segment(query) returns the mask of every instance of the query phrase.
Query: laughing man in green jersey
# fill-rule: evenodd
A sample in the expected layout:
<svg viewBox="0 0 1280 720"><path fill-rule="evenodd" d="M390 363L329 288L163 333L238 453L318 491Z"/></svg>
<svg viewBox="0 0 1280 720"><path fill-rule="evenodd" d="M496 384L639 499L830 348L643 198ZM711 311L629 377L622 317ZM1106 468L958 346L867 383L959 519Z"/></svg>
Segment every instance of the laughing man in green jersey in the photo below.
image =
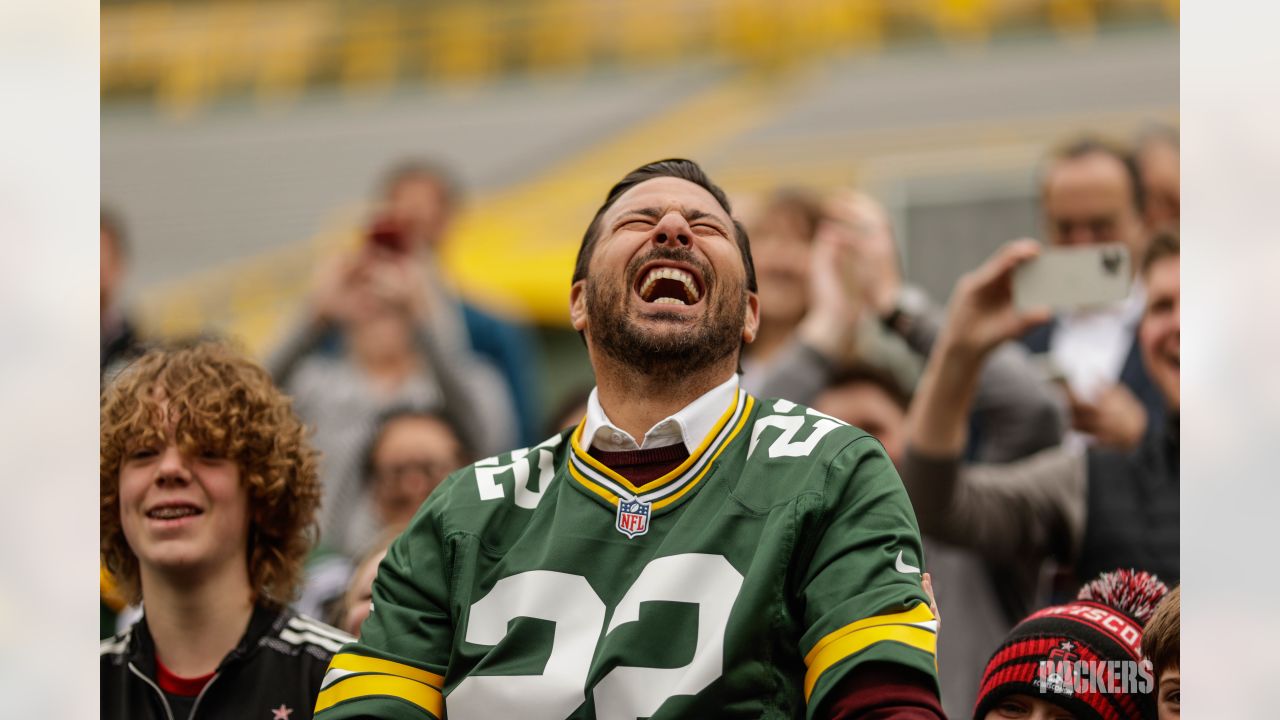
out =
<svg viewBox="0 0 1280 720"><path fill-rule="evenodd" d="M738 354L756 335L760 310L748 241L724 194L689 160L668 160L639 167L614 187L584 234L570 294L570 318L584 338L598 382L581 423L534 446L487 459L450 475L391 547L374 583L372 609L359 639L333 658L316 706L319 720L362 718L478 720L508 719L769 718L942 717L936 687L936 621L921 586L922 551L917 524L900 480L878 441L852 426L785 400L753 398L738 387Z"/></svg>

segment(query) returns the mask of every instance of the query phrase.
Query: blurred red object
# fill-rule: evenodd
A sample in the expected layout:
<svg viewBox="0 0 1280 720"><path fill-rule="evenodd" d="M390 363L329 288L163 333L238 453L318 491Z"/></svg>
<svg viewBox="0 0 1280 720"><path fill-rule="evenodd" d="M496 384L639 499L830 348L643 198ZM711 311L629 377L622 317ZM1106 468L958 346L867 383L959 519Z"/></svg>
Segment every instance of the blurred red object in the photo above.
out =
<svg viewBox="0 0 1280 720"><path fill-rule="evenodd" d="M369 228L367 238L369 245L373 248L399 255L407 254L410 250L407 236L403 233L398 223L388 217L383 216L376 219Z"/></svg>

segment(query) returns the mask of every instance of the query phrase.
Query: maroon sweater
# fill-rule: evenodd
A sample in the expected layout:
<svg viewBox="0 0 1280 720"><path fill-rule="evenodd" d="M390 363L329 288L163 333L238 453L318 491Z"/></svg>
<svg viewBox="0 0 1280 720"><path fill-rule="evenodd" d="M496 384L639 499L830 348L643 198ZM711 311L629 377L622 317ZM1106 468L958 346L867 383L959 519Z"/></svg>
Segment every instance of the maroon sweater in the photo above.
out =
<svg viewBox="0 0 1280 720"><path fill-rule="evenodd" d="M931 681L923 674L906 667L889 663L868 663L842 680L827 698L825 708L815 716L832 720L947 720ZM592 446L588 453L640 489L671 471L690 456L684 444L678 444L645 450L605 451Z"/></svg>

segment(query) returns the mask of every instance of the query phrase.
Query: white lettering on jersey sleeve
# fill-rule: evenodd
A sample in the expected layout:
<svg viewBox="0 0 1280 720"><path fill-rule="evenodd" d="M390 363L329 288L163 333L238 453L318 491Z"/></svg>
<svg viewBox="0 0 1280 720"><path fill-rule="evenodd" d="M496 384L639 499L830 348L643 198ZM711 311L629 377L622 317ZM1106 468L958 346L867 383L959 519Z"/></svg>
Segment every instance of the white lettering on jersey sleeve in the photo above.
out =
<svg viewBox="0 0 1280 720"><path fill-rule="evenodd" d="M762 432L767 428L779 428L782 432L770 446L768 453L770 458L785 457L806 457L810 455L821 440L834 429L847 424L838 420L823 416L812 424L812 429L804 440L795 440L796 436L811 418L806 415L770 415L756 421L752 430L748 452L748 458L753 454Z"/></svg>
<svg viewBox="0 0 1280 720"><path fill-rule="evenodd" d="M512 452L508 463L500 465L497 456L478 461L474 467L479 495L482 500L495 500L505 497L505 489L498 477L507 472L513 472L514 500L517 506L527 509L536 508L547 488L554 478L554 448L561 442L561 436L555 435L534 448L523 448ZM531 490L529 484L533 462L536 462L538 471L538 490Z"/></svg>

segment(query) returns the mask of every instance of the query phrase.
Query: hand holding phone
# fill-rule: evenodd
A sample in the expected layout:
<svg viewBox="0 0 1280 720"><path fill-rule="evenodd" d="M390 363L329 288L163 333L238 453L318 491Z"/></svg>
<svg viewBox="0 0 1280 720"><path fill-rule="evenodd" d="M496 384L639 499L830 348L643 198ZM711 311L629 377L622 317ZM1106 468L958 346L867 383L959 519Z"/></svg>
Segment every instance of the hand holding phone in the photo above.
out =
<svg viewBox="0 0 1280 720"><path fill-rule="evenodd" d="M1050 319L1050 309L1040 304L1023 309L1016 306L1013 289L1014 279L1021 268L1034 261L1043 250L1038 243L1030 239L1021 239L1005 244L980 266L962 276L957 282L948 306L948 318L938 341L939 345L963 358L978 361L1000 343L1019 336L1035 325Z"/></svg>

